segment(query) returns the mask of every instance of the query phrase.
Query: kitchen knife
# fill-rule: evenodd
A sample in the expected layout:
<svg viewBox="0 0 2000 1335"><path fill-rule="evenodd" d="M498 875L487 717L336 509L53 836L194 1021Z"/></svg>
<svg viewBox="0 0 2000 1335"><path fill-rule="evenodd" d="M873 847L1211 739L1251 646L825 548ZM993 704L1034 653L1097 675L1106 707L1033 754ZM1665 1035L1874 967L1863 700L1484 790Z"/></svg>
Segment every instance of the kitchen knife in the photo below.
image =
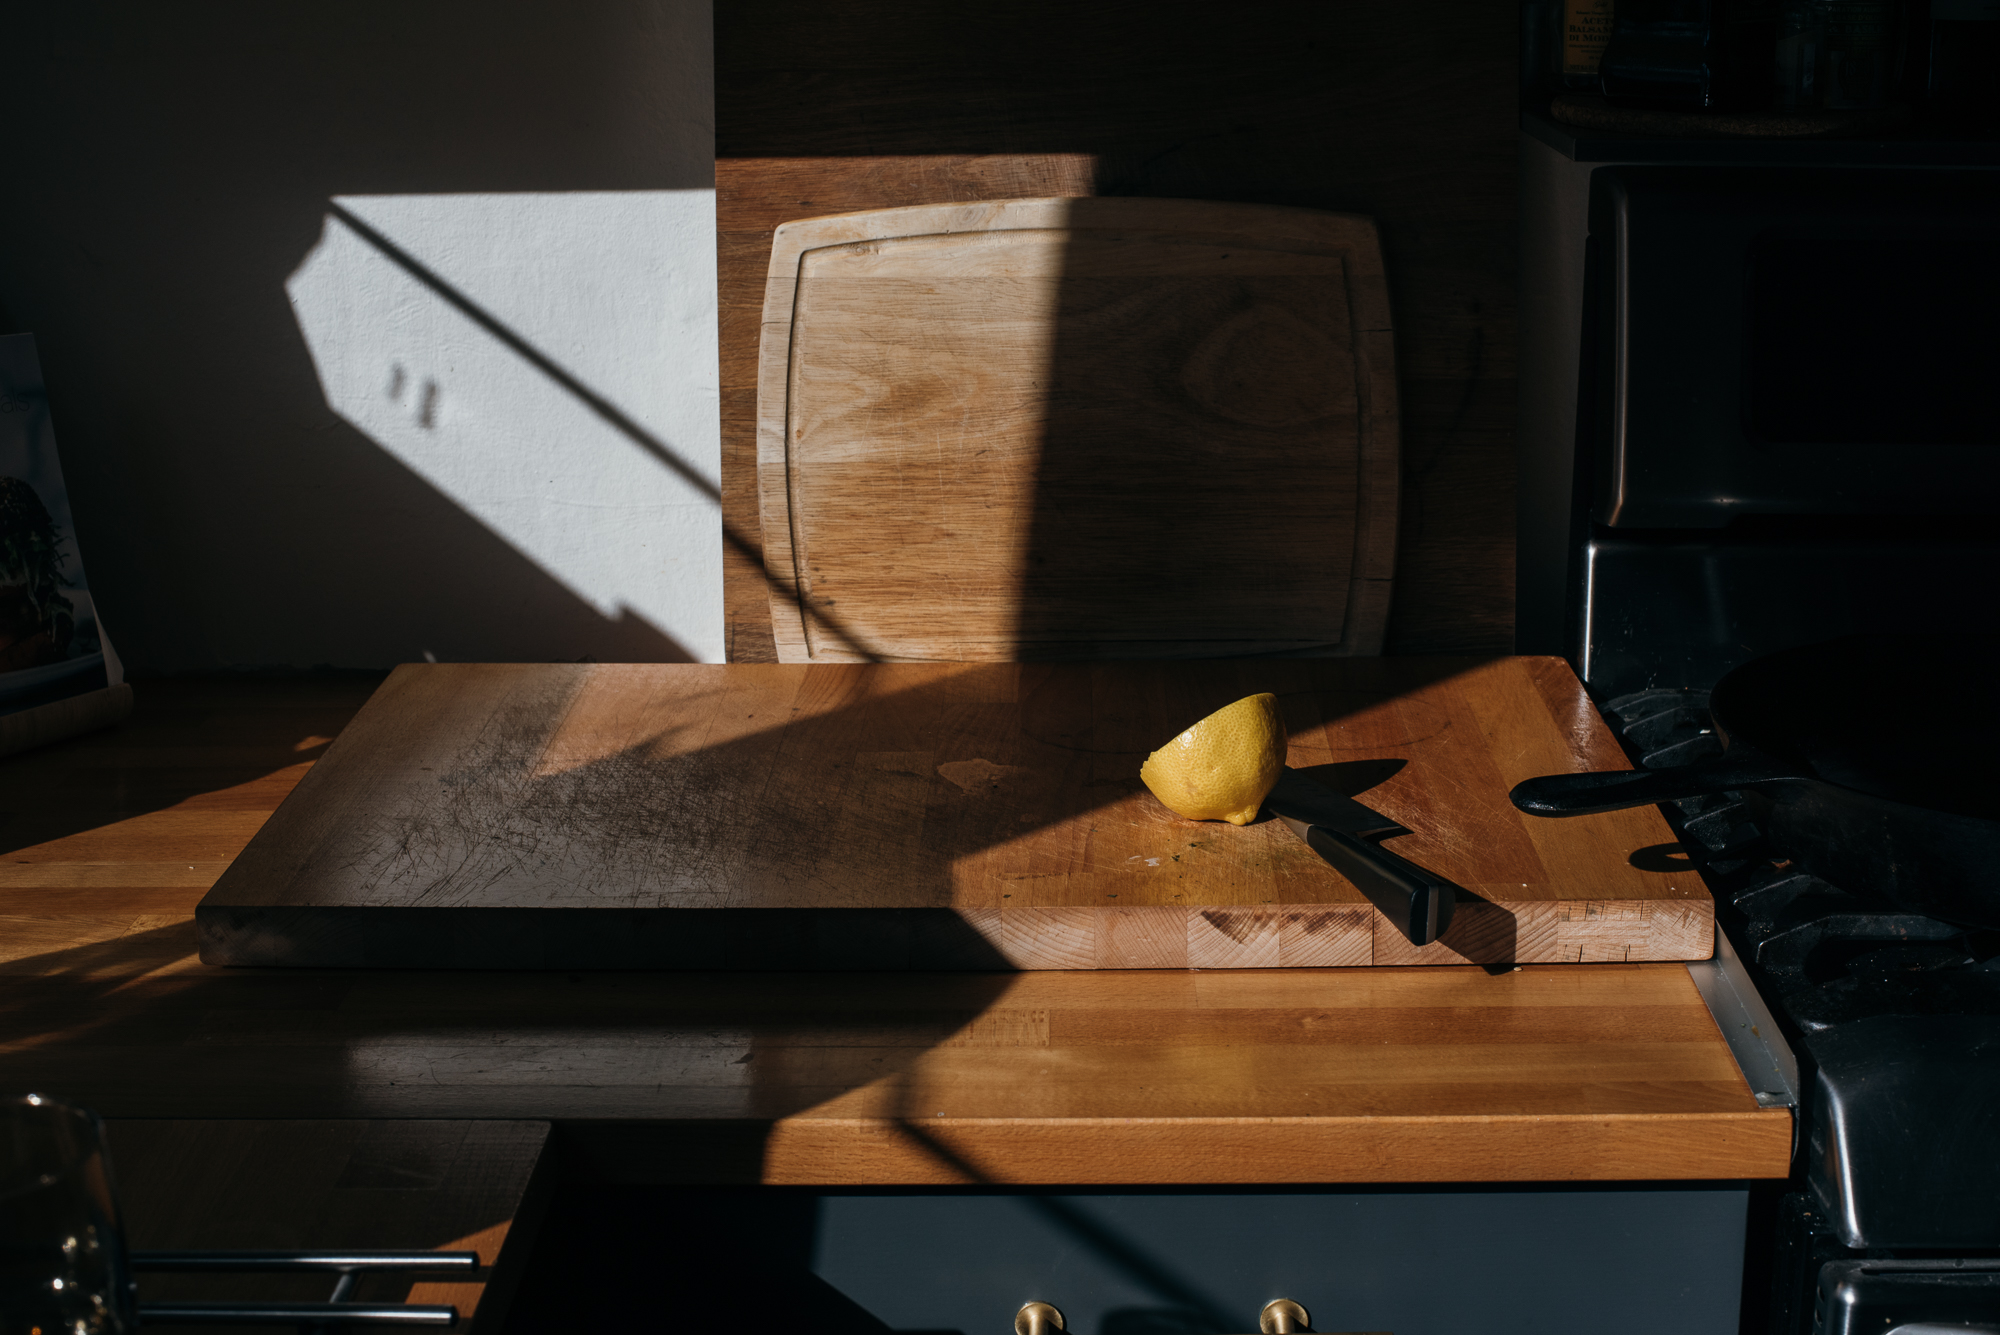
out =
<svg viewBox="0 0 2000 1335"><path fill-rule="evenodd" d="M1456 885L1387 851L1372 841L1410 832L1399 824L1287 767L1264 804L1328 863L1352 882L1417 947L1435 941L1447 930L1455 905Z"/></svg>

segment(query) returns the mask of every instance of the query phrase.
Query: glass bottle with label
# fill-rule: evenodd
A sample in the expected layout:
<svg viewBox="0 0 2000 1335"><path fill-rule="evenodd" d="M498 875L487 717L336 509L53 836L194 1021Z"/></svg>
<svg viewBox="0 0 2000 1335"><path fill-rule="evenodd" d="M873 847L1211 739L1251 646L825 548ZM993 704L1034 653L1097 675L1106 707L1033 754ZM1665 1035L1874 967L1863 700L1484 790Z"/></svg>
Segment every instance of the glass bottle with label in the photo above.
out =
<svg viewBox="0 0 2000 1335"><path fill-rule="evenodd" d="M1561 86L1573 90L1597 91L1599 87L1599 67L1614 24L1613 0L1562 0L1562 20L1560 26L1558 72Z"/></svg>

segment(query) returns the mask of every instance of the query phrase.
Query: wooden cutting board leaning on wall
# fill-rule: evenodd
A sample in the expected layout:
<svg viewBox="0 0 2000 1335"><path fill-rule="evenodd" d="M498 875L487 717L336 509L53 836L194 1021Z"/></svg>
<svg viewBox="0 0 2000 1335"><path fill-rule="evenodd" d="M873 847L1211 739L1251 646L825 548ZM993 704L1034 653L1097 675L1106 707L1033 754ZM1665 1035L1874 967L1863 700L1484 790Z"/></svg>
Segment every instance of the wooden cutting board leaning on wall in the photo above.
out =
<svg viewBox="0 0 2000 1335"><path fill-rule="evenodd" d="M1378 240L1370 219L1305 209L1161 199L1054 198L896 208L790 222L776 229L767 281L758 391L758 468L762 538L780 661L1007 661L1380 652L1387 615L1396 541L1398 433L1392 328Z"/></svg>
<svg viewBox="0 0 2000 1335"><path fill-rule="evenodd" d="M209 892L196 913L206 963L343 967L806 969L1080 969L1639 961L1708 958L1713 942L1713 902L1653 808L1568 820L1535 820L1512 809L1508 789L1533 774L1623 767L1619 750L1562 660L1333 658L1130 664L408 665L397 670ZM1264 689L1280 696L1294 766L1408 828L1386 846L1465 889L1443 940L1416 949L1278 820L1243 826L1184 820L1161 807L1137 778L1145 755L1221 704Z"/></svg>

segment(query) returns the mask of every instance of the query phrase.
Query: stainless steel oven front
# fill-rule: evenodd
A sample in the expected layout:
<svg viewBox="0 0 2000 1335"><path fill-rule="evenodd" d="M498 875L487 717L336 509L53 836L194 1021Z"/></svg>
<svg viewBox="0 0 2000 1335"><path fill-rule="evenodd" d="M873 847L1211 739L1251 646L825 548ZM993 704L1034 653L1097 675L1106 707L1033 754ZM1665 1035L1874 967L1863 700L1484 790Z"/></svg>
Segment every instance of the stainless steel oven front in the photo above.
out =
<svg viewBox="0 0 2000 1335"><path fill-rule="evenodd" d="M1793 645L1866 630L1937 630L1976 614L1965 595L2000 578L2000 426L1993 390L2000 369L2000 145L1927 141L1684 141L1576 135L1530 116L1522 143L1522 335L1517 649L1568 654L1601 700L1659 687L1707 687L1737 662Z"/></svg>

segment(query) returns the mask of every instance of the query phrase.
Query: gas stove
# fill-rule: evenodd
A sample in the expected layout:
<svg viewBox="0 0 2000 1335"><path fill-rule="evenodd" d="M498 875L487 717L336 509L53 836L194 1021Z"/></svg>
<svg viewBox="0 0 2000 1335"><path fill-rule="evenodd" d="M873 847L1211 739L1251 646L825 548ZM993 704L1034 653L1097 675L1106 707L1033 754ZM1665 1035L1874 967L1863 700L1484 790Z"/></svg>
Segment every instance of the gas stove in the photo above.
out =
<svg viewBox="0 0 2000 1335"><path fill-rule="evenodd" d="M1691 968L1762 1103L1795 1105L1799 1131L1794 1176L1774 1208L1767 1254L1750 1259L1773 1276L1772 1335L1839 1335L1950 1330L2000 1332L2000 935L1902 911L1869 898L1864 887L1834 885L1794 868L1764 835L1764 803L1754 794L1731 793L1668 804L1668 819L1717 900L1717 962ZM1648 690L1610 700L1603 712L1637 763L1649 769L1688 763L1723 749L1709 723L1705 690Z"/></svg>

